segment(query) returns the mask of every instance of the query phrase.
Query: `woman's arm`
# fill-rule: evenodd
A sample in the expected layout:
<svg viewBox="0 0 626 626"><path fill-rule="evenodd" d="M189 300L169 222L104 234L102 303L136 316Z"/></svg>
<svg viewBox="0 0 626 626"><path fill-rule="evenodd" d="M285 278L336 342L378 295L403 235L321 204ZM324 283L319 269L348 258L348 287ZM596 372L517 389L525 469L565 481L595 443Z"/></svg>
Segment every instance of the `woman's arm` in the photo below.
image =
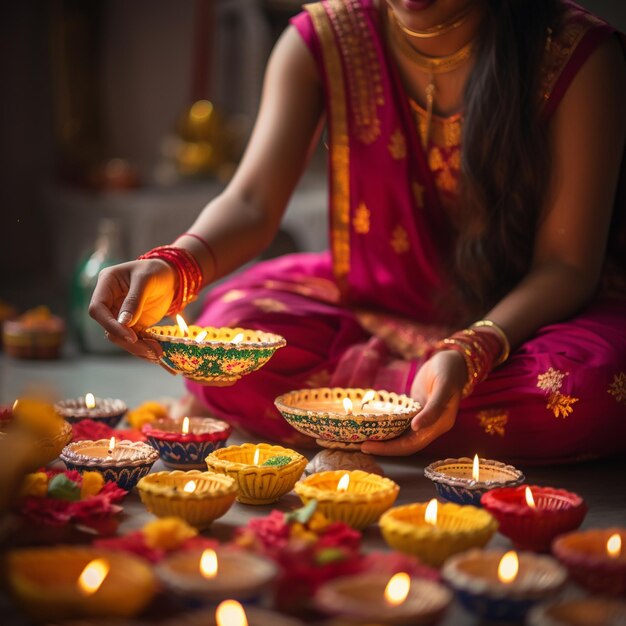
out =
<svg viewBox="0 0 626 626"><path fill-rule="evenodd" d="M518 346L543 326L571 316L588 302L596 292L605 255L607 238L626 135L626 66L623 53L617 41L613 38L593 53L577 74L556 111L550 127L551 174L545 206L535 239L532 267L523 280L484 316L504 329L513 347ZM412 393L425 407L413 421L412 429L400 438L386 442L364 444L363 452L393 455L416 452L453 427L467 372L460 353L445 351L436 354L420 369L413 384Z"/></svg>

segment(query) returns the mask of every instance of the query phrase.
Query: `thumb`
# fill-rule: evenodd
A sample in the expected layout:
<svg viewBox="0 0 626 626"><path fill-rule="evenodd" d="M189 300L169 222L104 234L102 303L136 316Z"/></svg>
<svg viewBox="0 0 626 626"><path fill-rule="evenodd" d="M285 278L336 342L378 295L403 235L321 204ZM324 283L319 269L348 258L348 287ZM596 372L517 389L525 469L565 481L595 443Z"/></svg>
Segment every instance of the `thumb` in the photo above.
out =
<svg viewBox="0 0 626 626"><path fill-rule="evenodd" d="M423 408L413 419L411 423L411 428L416 431L433 425L441 416L452 399L453 393L447 386L439 385L432 391L431 395L428 399Z"/></svg>
<svg viewBox="0 0 626 626"><path fill-rule="evenodd" d="M139 320L146 298L146 286L148 281L148 277L144 275L140 275L131 277L130 285L125 298L119 310L117 322L125 326L133 326Z"/></svg>

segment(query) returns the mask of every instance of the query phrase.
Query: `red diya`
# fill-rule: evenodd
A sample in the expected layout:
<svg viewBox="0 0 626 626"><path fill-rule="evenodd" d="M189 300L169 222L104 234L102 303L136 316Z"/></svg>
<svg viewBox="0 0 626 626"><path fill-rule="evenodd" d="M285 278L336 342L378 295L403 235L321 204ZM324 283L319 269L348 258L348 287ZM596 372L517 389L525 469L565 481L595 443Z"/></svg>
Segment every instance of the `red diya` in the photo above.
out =
<svg viewBox="0 0 626 626"><path fill-rule="evenodd" d="M205 458L214 451L224 446L232 431L232 427L224 421L208 417L186 417L182 418L162 418L144 425L141 430L147 438L149 443L157 450L164 465L170 469L199 469L206 470Z"/></svg>
<svg viewBox="0 0 626 626"><path fill-rule="evenodd" d="M481 505L498 520L499 532L511 540L518 549L544 552L548 551L554 538L564 533L574 530L580 526L587 512L587 506L579 495L565 490L548 487L523 486L492 489L481 496Z"/></svg>
<svg viewBox="0 0 626 626"><path fill-rule="evenodd" d="M626 528L610 528L606 529L592 529L585 531L570 533L556 539L552 546L553 553L567 568L572 579L590 591L613 595L624 595L626 591Z"/></svg>

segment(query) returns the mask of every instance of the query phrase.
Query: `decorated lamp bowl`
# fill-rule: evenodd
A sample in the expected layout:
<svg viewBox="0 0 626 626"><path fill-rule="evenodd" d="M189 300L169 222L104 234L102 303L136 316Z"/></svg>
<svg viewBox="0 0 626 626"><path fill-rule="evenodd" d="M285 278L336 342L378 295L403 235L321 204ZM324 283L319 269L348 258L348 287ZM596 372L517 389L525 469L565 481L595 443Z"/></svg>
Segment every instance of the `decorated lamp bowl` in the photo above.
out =
<svg viewBox="0 0 626 626"><path fill-rule="evenodd" d="M224 447L232 431L232 427L227 423L217 419L208 417L194 417L188 418L188 433L183 433L184 418L163 418L146 424L142 427L142 431L146 436L149 443L157 450L164 465L170 469L188 470L193 469L206 469L205 457L218 448Z"/></svg>
<svg viewBox="0 0 626 626"><path fill-rule="evenodd" d="M479 472L478 479L472 478L474 461L466 457L460 458L450 458L433 462L424 469L424 475L433 482L438 494L442 499L459 504L470 504L476 506L481 506L481 498L483 494L494 488L517 486L524 482L525 478L524 474L514 466L490 459L479 459L478 468Z"/></svg>
<svg viewBox="0 0 626 626"><path fill-rule="evenodd" d="M407 429L412 419L421 408L418 402L408 396L380 390L375 391L357 388L318 388L293 391L276 398L275 405L289 424L298 431L315 439L320 446L331 448L360 449L362 443L369 440L385 440L399 436ZM363 401L368 393L371 400ZM346 409L346 400L352 408Z"/></svg>
<svg viewBox="0 0 626 626"><path fill-rule="evenodd" d="M262 331L239 328L222 328L189 326L188 333L184 333L179 326L155 326L144 330L146 336L159 342L163 351L161 361L167 369L188 379L210 385L226 385L233 384L243 376L259 369L270 359L276 350L286 345L285 339L278 335Z"/></svg>
<svg viewBox="0 0 626 626"><path fill-rule="evenodd" d="M92 407L87 405L85 397L73 399L68 399L57 402L54 406L55 411L68 422L73 424L85 419L90 419L101 424L105 424L111 428L115 428L127 411L127 406L122 400L110 398L94 398L95 406Z"/></svg>
<svg viewBox="0 0 626 626"><path fill-rule="evenodd" d="M626 622L626 603L618 600L601 597L589 597L587 598L577 598L563 599L533 607L527 617L527 626L623 626Z"/></svg>
<svg viewBox="0 0 626 626"><path fill-rule="evenodd" d="M70 470L74 469L80 472L89 471L96 471L102 474L104 480L116 482L122 489L131 490L140 479L148 473L158 458L158 454L153 447L143 442L124 440L117 442L114 449L110 450L110 442L107 438L99 440L87 440L72 442L65 447L59 456Z"/></svg>

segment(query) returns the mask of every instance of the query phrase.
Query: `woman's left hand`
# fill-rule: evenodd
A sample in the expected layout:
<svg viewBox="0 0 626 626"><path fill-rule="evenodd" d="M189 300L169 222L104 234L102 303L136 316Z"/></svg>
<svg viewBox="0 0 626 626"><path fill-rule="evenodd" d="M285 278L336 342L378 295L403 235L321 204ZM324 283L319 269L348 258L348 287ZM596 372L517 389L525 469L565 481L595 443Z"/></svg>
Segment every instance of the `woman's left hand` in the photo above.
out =
<svg viewBox="0 0 626 626"><path fill-rule="evenodd" d="M450 430L454 425L463 387L467 380L467 370L463 358L458 352L447 350L435 354L421 367L415 378L411 388L411 396L422 404L423 408L412 420L410 429L399 437L391 440L378 442L372 441L365 442L360 450L365 453L392 456L409 455L421 450L438 437Z"/></svg>

